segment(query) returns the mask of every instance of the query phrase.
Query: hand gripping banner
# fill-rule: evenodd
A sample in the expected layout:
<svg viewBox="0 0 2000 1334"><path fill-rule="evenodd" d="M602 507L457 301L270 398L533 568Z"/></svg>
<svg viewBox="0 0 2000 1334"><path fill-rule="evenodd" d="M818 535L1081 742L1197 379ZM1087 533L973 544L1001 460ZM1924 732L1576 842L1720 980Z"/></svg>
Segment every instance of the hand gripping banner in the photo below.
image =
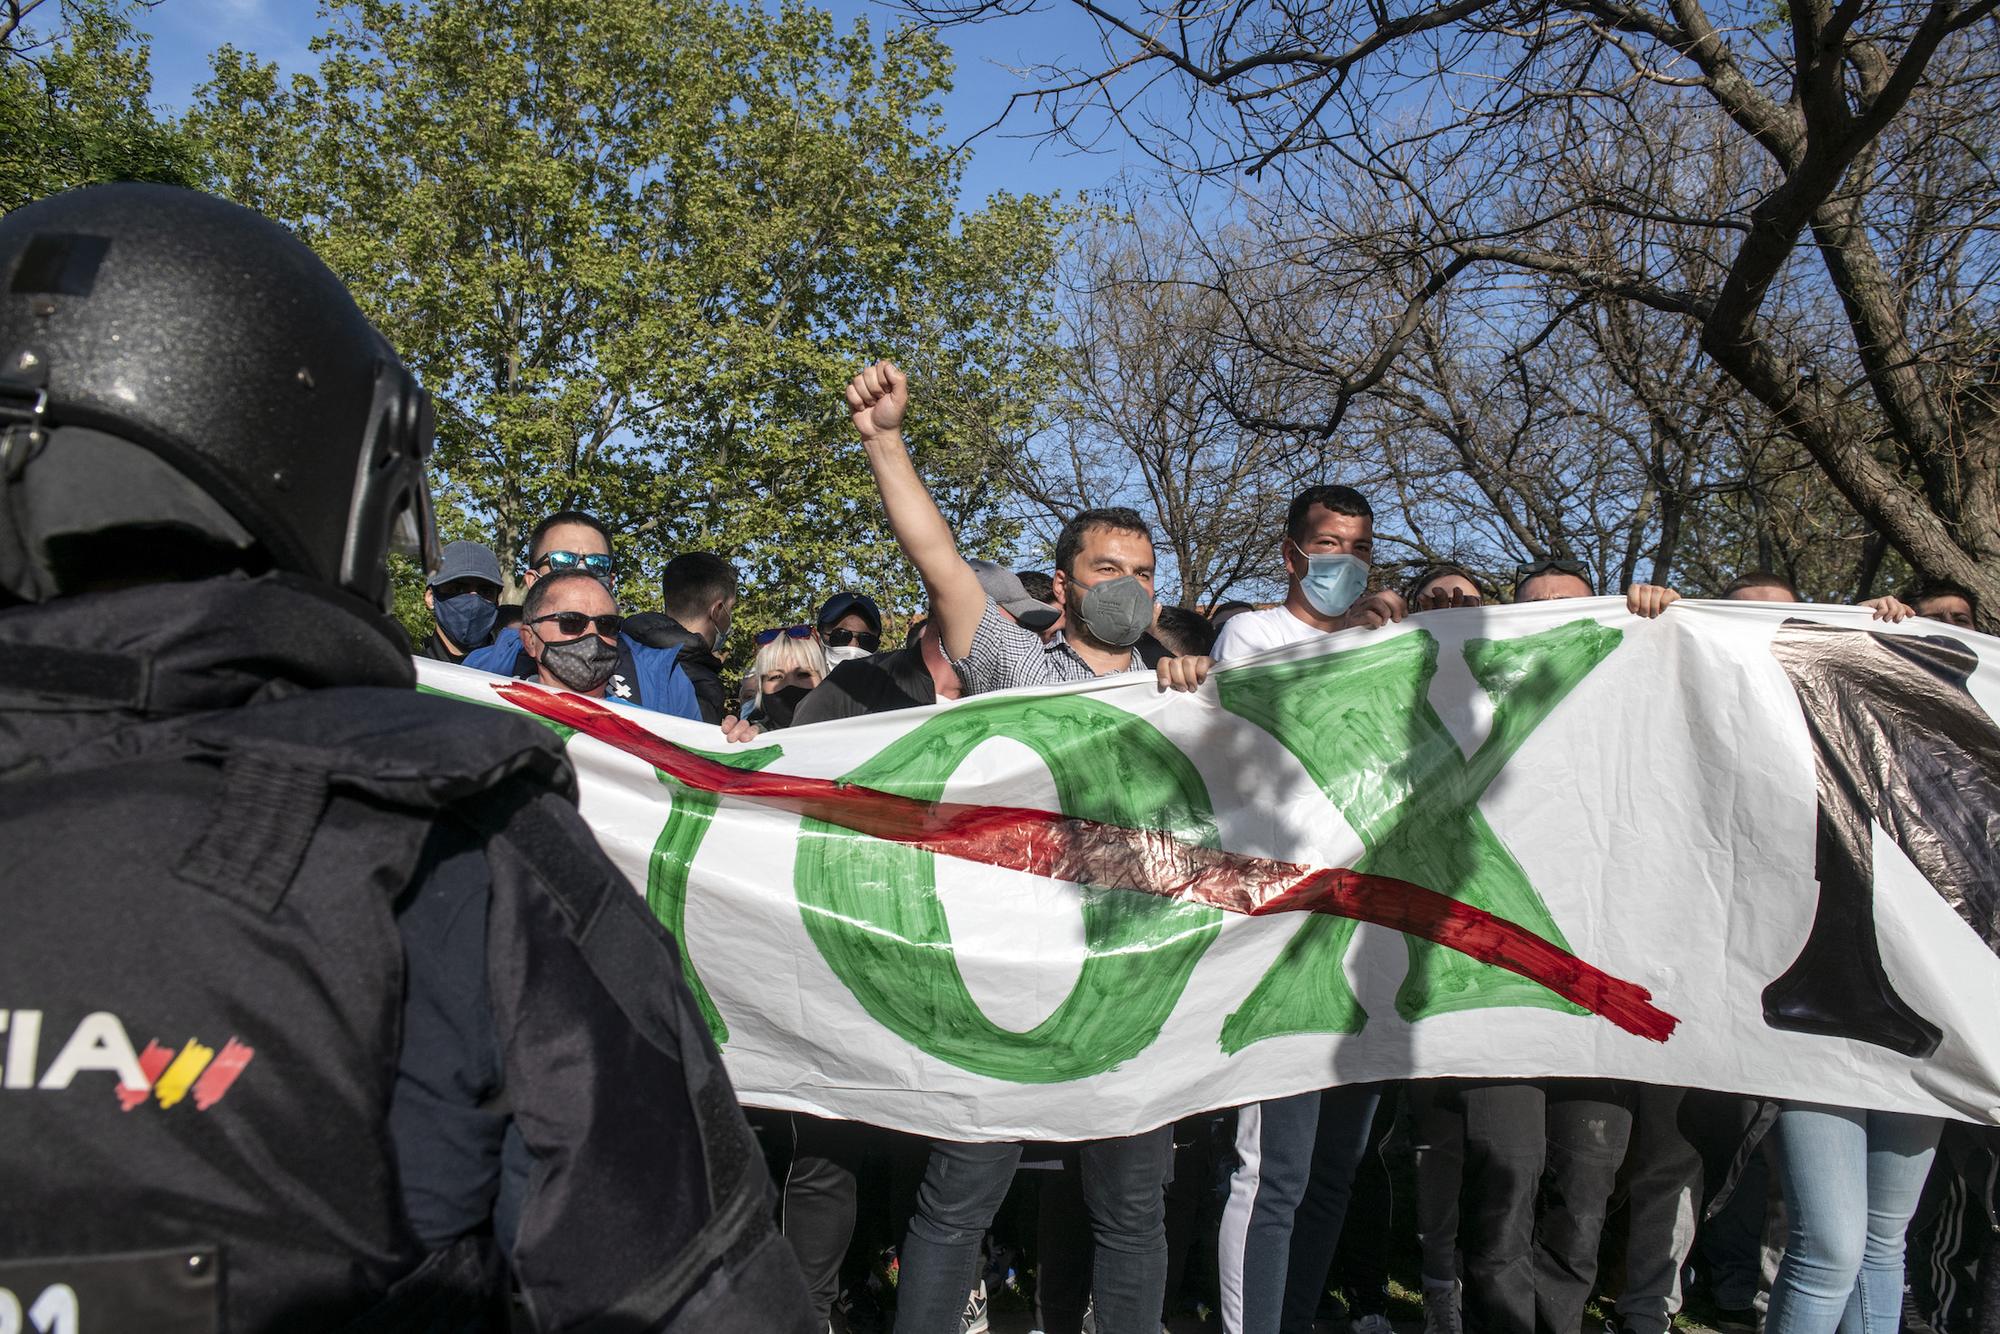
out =
<svg viewBox="0 0 2000 1334"><path fill-rule="evenodd" d="M955 1138L1087 1138L1136 1132L1191 1113L1338 1083L1415 1076L1591 1075L2000 1121L2000 962L2000 641L1917 620L1890 627L1852 609L1682 602L1651 622L1602 599L1436 613L1228 664L1194 695L1165 694L1139 674L789 730L733 747L714 728L422 660L424 688L537 716L563 735L581 777L582 809L605 848L680 942L686 974L744 1100Z"/></svg>

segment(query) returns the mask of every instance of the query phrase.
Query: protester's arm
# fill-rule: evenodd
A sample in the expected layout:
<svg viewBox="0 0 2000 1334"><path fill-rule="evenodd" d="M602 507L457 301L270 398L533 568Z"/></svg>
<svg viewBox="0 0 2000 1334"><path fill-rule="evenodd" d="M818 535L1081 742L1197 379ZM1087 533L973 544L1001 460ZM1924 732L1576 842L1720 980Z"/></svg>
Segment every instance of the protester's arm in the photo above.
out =
<svg viewBox="0 0 2000 1334"><path fill-rule="evenodd" d="M955 661L966 658L988 599L976 576L957 551L954 535L911 463L900 429L908 402L908 379L891 363L882 360L852 378L845 395L853 426L861 438L896 540L922 578L947 657Z"/></svg>
<svg viewBox="0 0 2000 1334"><path fill-rule="evenodd" d="M1670 587L1640 583L1632 586L1627 590L1627 606L1630 613L1649 619L1657 617L1682 596Z"/></svg>

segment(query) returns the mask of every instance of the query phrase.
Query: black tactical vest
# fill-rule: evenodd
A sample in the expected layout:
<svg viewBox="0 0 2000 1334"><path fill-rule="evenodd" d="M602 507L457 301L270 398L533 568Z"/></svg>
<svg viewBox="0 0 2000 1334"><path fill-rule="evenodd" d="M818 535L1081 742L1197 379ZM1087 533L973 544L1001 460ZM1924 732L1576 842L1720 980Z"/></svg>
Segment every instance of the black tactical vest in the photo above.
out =
<svg viewBox="0 0 2000 1334"><path fill-rule="evenodd" d="M15 663L0 691L0 719L69 709L118 719L112 728L83 727L77 747L0 767L0 1296L47 1315L72 1302L79 1332L477 1328L490 1311L494 1268L463 1247L427 1258L404 1222L386 1119L399 1051L403 957L393 914L434 821L454 820L483 840L492 879L486 976L504 1063L505 1101L536 1163L513 1257L525 1301L541 1328L778 1332L805 1327L804 1289L770 1221L768 1180L714 1049L683 983L673 942L597 847L572 806L570 769L549 732L517 716L387 687L318 688L212 712L162 713L143 658L21 643L19 612L0 618L0 656Z"/></svg>

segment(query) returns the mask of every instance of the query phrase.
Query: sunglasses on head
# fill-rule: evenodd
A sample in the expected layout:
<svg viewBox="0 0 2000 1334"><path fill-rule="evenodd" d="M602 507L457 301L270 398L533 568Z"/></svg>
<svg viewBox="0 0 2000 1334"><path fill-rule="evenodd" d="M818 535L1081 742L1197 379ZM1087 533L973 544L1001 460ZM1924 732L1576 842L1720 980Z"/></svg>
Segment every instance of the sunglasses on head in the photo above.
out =
<svg viewBox="0 0 2000 1334"><path fill-rule="evenodd" d="M825 631L822 636L826 644L832 647L845 647L853 644L870 653L879 651L881 636L875 632L867 631L857 632L836 628Z"/></svg>
<svg viewBox="0 0 2000 1334"><path fill-rule="evenodd" d="M623 621L623 616L615 613L592 616L577 611L564 611L535 617L529 624L537 626L554 621L559 633L571 639L579 638L595 625L602 636L609 638L617 636Z"/></svg>
<svg viewBox="0 0 2000 1334"><path fill-rule="evenodd" d="M773 627L759 632L755 637L755 643L760 647L768 645L780 637L803 640L812 637L815 628L807 625L794 625L786 627Z"/></svg>
<svg viewBox="0 0 2000 1334"><path fill-rule="evenodd" d="M613 567L612 556L602 553L592 553L586 554L563 550L552 550L544 553L536 563L536 568L547 566L551 571L558 572L581 569L601 577L610 573Z"/></svg>
<svg viewBox="0 0 2000 1334"><path fill-rule="evenodd" d="M1572 559L1551 557L1517 565L1515 572L1515 581L1517 585L1537 575L1552 572L1570 575L1583 580L1587 583L1591 582L1590 572L1584 563Z"/></svg>

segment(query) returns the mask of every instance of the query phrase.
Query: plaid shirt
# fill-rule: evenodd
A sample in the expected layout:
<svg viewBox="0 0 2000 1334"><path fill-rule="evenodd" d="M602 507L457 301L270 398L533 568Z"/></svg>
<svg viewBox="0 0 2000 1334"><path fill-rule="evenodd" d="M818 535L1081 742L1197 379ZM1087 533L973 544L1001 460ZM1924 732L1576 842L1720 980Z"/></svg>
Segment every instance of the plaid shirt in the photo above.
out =
<svg viewBox="0 0 2000 1334"><path fill-rule="evenodd" d="M1098 675L1059 635L1047 644L1038 635L1019 626L989 597L966 659L951 662L966 693L975 694L1014 688L1093 680ZM1126 670L1144 670L1145 663L1135 648Z"/></svg>

